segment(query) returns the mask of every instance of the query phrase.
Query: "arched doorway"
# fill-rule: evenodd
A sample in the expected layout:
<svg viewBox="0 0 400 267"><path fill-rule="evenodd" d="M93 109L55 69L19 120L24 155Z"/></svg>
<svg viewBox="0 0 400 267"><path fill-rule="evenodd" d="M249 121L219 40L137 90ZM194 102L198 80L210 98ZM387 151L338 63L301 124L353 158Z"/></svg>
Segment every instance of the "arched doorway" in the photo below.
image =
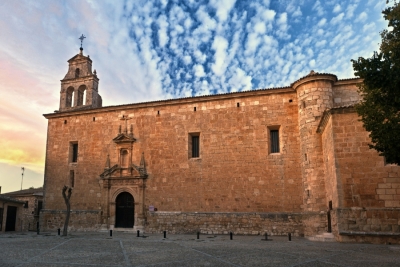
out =
<svg viewBox="0 0 400 267"><path fill-rule="evenodd" d="M115 227L126 228L133 228L134 224L134 200L133 196L129 193L125 192L122 192L117 196L116 201L116 214Z"/></svg>

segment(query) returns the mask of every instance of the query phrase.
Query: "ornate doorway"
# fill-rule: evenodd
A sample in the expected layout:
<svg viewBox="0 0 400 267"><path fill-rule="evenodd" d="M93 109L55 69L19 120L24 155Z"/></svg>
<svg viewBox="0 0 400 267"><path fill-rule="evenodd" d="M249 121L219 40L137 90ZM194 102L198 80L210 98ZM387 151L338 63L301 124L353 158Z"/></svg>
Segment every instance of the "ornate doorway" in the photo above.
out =
<svg viewBox="0 0 400 267"><path fill-rule="evenodd" d="M133 228L134 224L134 200L133 196L129 193L125 192L122 192L117 196L116 201L116 208L115 227L126 228Z"/></svg>

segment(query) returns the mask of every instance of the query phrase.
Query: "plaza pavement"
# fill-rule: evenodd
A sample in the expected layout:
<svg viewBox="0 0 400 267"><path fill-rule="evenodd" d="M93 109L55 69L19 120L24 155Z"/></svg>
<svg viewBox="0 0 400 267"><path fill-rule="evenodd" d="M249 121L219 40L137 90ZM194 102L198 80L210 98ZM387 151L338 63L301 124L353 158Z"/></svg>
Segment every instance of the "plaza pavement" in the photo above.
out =
<svg viewBox="0 0 400 267"><path fill-rule="evenodd" d="M100 232L74 232L66 237L59 236L55 233L45 233L38 235L32 232L24 233L12 233L0 234L0 267L17 266L25 267L30 266L48 267L53 266L69 266L73 267L84 266L212 266L357 266L365 267L372 266L400 266L400 245L382 245L308 241L307 239L295 237L289 242L287 237L275 236L270 237L273 241L262 241L263 236L234 236L232 241L228 235L200 235L200 240L194 235L173 235L168 234L165 240L162 234L146 234L146 238L136 236L136 233L114 232L111 238L108 233Z"/></svg>

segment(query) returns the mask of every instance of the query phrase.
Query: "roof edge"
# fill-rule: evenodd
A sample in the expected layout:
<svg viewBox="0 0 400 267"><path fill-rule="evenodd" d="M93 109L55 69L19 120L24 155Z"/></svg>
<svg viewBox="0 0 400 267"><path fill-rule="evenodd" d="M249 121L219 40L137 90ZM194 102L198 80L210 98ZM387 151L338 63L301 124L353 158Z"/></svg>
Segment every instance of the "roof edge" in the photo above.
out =
<svg viewBox="0 0 400 267"><path fill-rule="evenodd" d="M42 115L46 118L59 117L66 115L72 115L78 112L81 113L94 113L112 110L116 110L128 108L158 107L166 104L171 105L175 105L183 103L194 103L202 101L208 101L226 99L230 99L243 96L253 96L271 94L294 93L293 88L289 87L279 87L275 88L258 89L246 91L225 93L218 94L197 96L169 99L151 101L108 106L83 110L71 110L59 112L44 114Z"/></svg>

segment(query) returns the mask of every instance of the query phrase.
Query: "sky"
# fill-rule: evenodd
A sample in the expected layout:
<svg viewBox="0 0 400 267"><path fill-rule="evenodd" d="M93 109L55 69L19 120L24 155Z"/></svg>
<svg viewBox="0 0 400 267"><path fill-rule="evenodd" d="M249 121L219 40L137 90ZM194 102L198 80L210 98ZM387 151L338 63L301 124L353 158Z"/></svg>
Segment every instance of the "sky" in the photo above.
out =
<svg viewBox="0 0 400 267"><path fill-rule="evenodd" d="M22 188L43 186L47 121L42 115L59 109L60 81L68 71L67 60L79 53L81 33L87 37L83 42L83 55L89 55L100 79L99 90L104 106L174 98L286 86L312 71L336 74L339 79L355 77L350 60L360 57L371 57L373 52L379 50L380 37L379 32L388 26L380 14L386 5L386 0L231 0L152 0L101 1L89 0L43 0L39 1L23 0L0 0L0 184L3 193L21 189L21 167L25 168Z"/></svg>

